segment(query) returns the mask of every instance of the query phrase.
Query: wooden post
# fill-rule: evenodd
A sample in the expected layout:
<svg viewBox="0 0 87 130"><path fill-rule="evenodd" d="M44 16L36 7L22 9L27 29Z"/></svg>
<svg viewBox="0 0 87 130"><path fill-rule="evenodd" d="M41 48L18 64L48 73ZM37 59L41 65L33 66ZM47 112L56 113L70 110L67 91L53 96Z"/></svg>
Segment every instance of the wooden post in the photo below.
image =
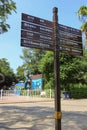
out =
<svg viewBox="0 0 87 130"><path fill-rule="evenodd" d="M61 102L60 99L61 101L60 94L60 72L59 57L59 45L60 43L59 38L59 34L58 30L59 32L58 25L58 18L57 14L58 10L55 6L53 9L53 20L54 28L53 26L54 34L54 71L55 85L55 110L54 114L55 122L55 130L61 130L61 119L62 115L61 110Z"/></svg>

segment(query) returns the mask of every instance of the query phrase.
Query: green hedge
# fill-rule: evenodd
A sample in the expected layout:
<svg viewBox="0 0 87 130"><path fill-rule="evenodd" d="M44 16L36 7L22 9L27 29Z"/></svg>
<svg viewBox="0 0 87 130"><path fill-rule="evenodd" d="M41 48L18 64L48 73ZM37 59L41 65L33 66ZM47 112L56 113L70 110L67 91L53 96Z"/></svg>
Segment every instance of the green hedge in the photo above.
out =
<svg viewBox="0 0 87 130"><path fill-rule="evenodd" d="M70 94L70 98L78 99L87 98L87 85L77 84L76 85L72 85L68 86L68 89L66 90L68 90Z"/></svg>

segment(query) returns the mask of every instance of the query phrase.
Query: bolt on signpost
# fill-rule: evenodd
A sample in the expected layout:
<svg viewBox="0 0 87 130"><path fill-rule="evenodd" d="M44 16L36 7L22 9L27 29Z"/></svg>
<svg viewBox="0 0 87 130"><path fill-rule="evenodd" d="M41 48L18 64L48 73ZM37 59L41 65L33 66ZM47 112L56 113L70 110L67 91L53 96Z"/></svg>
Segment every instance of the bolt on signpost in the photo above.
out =
<svg viewBox="0 0 87 130"><path fill-rule="evenodd" d="M59 24L58 23L58 15L57 17L58 10L55 6L53 9L53 22L36 17L29 15L23 13L22 15L21 32L21 46L27 47L40 49L45 50L53 51L54 53L54 71L55 89L55 110L54 114L55 122L55 130L61 130L61 117L62 119L61 104L60 87L60 73L59 56L59 52L61 51L65 53L68 53L72 55L82 56L83 51L82 46L82 35L80 30L63 25Z"/></svg>

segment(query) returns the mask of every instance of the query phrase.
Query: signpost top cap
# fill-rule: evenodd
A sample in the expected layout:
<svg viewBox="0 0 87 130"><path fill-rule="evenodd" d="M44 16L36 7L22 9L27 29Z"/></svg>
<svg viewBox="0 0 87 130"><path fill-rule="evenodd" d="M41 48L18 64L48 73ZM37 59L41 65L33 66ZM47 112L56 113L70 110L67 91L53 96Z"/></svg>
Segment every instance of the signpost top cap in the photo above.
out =
<svg viewBox="0 0 87 130"><path fill-rule="evenodd" d="M58 12L58 8L56 7L53 8L53 13L57 12L56 13Z"/></svg>

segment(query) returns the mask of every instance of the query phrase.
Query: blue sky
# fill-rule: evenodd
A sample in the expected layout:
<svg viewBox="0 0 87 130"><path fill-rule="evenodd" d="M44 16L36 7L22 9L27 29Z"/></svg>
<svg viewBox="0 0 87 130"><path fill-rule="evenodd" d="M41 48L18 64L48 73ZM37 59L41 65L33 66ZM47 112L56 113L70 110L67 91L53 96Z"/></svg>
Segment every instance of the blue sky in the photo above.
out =
<svg viewBox="0 0 87 130"><path fill-rule="evenodd" d="M85 5L87 4L86 0L14 0L16 3L17 9L17 13L14 13L14 11L10 17L9 15L8 23L9 23L11 27L8 32L0 35L0 59L2 58L6 58L10 64L11 68L16 72L17 67L22 65L23 63L22 58L21 60L20 55L22 55L22 51L23 47L20 46L20 42L21 36L20 38L21 30L21 13L23 13L31 15L48 20L52 21L53 13L53 8L56 7L58 8L58 15L59 23L65 25L79 29L82 23L78 20L77 12L80 6Z"/></svg>

